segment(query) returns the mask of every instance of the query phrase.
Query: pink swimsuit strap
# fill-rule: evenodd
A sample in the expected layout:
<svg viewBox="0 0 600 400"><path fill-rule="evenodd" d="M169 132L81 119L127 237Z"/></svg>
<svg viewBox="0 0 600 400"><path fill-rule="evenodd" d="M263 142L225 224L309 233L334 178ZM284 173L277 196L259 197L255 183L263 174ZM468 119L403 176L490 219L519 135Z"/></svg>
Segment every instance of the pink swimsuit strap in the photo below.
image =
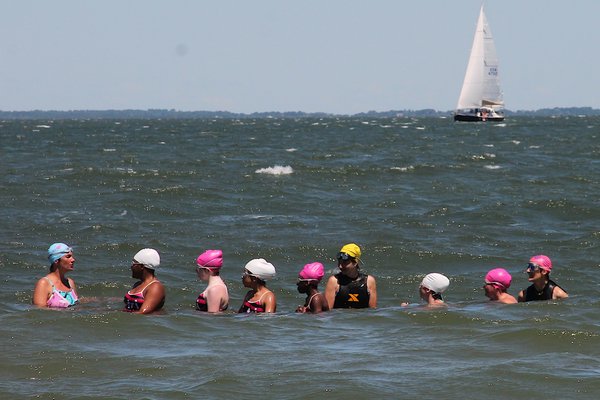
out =
<svg viewBox="0 0 600 400"><path fill-rule="evenodd" d="M144 297L144 293L147 288L152 284L156 282L158 282L158 280L154 279L156 280L153 280L145 286L142 290L138 292L132 293L132 290L128 291L128 294L133 296L134 295L141 296L142 300Z"/></svg>
<svg viewBox="0 0 600 400"><path fill-rule="evenodd" d="M316 293L310 297L307 303L307 307L311 308L310 307L310 305L314 297L320 294L321 293Z"/></svg>

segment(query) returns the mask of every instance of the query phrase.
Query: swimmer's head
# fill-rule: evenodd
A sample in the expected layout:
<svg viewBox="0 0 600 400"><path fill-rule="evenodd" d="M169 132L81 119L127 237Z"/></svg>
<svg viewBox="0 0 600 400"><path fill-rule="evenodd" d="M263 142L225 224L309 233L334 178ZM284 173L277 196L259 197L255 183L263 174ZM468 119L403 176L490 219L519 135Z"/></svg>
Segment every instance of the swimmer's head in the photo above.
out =
<svg viewBox="0 0 600 400"><path fill-rule="evenodd" d="M324 267L322 263L316 262L306 264L300 272L298 276L302 279L319 281L323 278L324 274Z"/></svg>
<svg viewBox="0 0 600 400"><path fill-rule="evenodd" d="M544 255L537 255L530 258L528 268L533 268L538 267L542 269L543 269L549 273L552 269L552 263L549 257L548 257Z"/></svg>
<svg viewBox="0 0 600 400"><path fill-rule="evenodd" d="M212 270L220 270L223 264L223 254L222 250L207 250L201 254L197 258L196 262L199 268L206 268Z"/></svg>
<svg viewBox="0 0 600 400"><path fill-rule="evenodd" d="M152 270L156 270L160 265L160 258L159 254L155 249L145 248L136 253L132 260L136 263L144 266L144 267Z"/></svg>
<svg viewBox="0 0 600 400"><path fill-rule="evenodd" d="M349 257L356 260L360 260L361 254L361 250L359 246L353 243L351 243L343 246L340 250L337 256L338 260L347 260Z"/></svg>
<svg viewBox="0 0 600 400"><path fill-rule="evenodd" d="M51 266L58 260L66 254L70 252L72 252L72 248L67 245L63 243L53 243L48 249L48 257Z"/></svg>
<svg viewBox="0 0 600 400"><path fill-rule="evenodd" d="M496 268L491 270L486 274L485 279L485 283L493 285L498 287L501 289L505 290L509 288L512 281L512 277L509 272L502 268Z"/></svg>
<svg viewBox="0 0 600 400"><path fill-rule="evenodd" d="M436 293L440 294L444 292L448 288L450 283L449 279L445 276L441 274L437 273L430 273L424 277L421 283L421 286L426 288Z"/></svg>
<svg viewBox="0 0 600 400"><path fill-rule="evenodd" d="M276 271L274 265L268 262L264 259L260 258L261 259L254 259L248 262L245 266L245 270L248 271L248 275L256 277L263 281L266 281L275 277Z"/></svg>

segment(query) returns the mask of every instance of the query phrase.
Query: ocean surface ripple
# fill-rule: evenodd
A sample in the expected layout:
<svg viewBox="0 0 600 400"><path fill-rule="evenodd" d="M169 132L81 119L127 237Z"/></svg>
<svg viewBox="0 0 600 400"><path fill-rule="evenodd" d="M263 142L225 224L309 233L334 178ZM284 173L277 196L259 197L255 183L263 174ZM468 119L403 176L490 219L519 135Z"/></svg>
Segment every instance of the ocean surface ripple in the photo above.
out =
<svg viewBox="0 0 600 400"><path fill-rule="evenodd" d="M131 398L160 399L264 397L282 399L327 398L517 398L534 390L560 398L597 399L600 395L600 286L596 280L600 256L600 117L563 118L518 117L501 124L455 123L448 118L404 118L376 119L341 117L316 119L113 120L1 121L0 264L4 283L0 289L0 333L5 346L0 361L0 398ZM303 299L294 285L300 268L308 262L322 261L330 274L336 270L334 257L342 244L356 242L363 248L364 270L377 278L380 306L375 310L336 310L322 315L298 315L293 312ZM528 286L524 266L533 254L547 254L554 263L553 278L572 295L565 301L504 306L487 302L481 287L487 270L503 266L513 274L512 294ZM72 275L85 302L74 308L61 311L34 309L30 304L34 282L47 272L46 248L57 240L74 246L77 262ZM158 248L162 259L158 276L168 289L165 312L145 317L121 312L123 294L133 284L129 268L133 254L142 247ZM204 286L195 276L195 256L209 247L224 250L224 276L232 298L230 312L213 317L194 311L195 299ZM245 293L240 277L247 260L263 256L277 266L277 278L267 284L277 294L278 314L257 316L235 315ZM428 272L441 272L451 278L447 309L431 311L420 306L417 290L421 278Z"/></svg>

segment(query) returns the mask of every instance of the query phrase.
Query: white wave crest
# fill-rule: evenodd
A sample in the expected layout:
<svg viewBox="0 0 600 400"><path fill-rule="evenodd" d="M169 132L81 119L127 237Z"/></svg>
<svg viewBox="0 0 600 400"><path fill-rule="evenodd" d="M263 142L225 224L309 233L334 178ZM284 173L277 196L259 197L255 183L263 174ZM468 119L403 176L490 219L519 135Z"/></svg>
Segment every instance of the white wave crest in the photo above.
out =
<svg viewBox="0 0 600 400"><path fill-rule="evenodd" d="M257 169L254 173L262 174L281 175L285 175L292 174L294 169L290 166L284 166L274 165L276 166L265 168Z"/></svg>
<svg viewBox="0 0 600 400"><path fill-rule="evenodd" d="M395 170L403 172L411 171L415 169L415 167L411 165L410 165L406 167L391 167L391 170Z"/></svg>

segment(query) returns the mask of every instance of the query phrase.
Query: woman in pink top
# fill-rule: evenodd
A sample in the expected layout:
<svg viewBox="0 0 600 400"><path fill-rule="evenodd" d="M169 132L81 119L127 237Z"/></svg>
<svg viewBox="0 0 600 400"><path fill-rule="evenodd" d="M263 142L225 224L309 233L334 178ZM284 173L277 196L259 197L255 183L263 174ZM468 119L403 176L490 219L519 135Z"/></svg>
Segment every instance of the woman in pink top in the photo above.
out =
<svg viewBox="0 0 600 400"><path fill-rule="evenodd" d="M78 297L74 280L66 277L66 274L74 269L75 257L74 259L72 248L63 243L55 243L48 248L48 258L50 262L50 273L38 280L35 286L32 301L33 304L40 307L65 308L72 306L78 303Z"/></svg>

